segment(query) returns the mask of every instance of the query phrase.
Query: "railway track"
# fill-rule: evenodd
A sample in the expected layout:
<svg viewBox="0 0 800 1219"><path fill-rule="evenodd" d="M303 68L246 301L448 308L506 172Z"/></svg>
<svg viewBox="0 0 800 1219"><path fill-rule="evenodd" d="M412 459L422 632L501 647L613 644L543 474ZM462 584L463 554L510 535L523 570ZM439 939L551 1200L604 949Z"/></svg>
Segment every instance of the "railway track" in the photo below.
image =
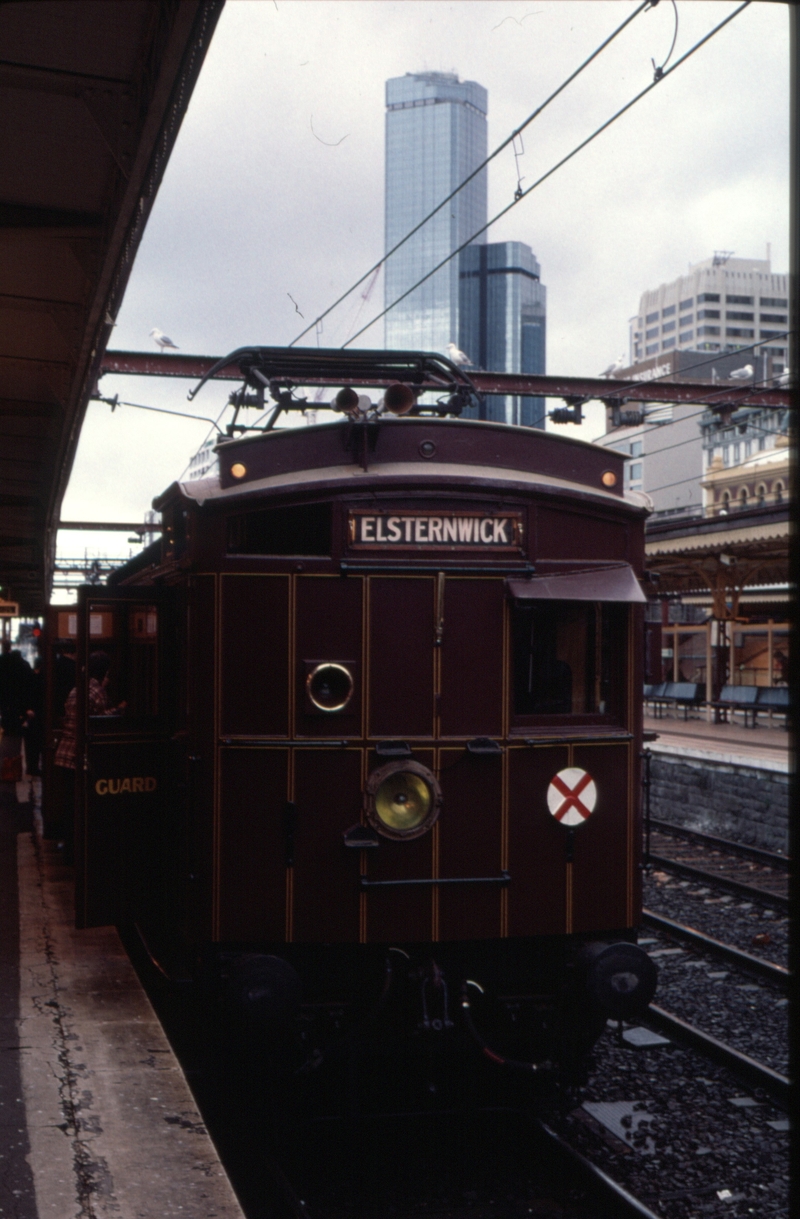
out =
<svg viewBox="0 0 800 1219"><path fill-rule="evenodd" d="M551 1154L555 1154L574 1175L583 1182L588 1191L592 1194L604 1211L616 1219L659 1219L655 1212L617 1181L601 1169L549 1126L545 1121L537 1119L535 1123L545 1150Z"/></svg>
<svg viewBox="0 0 800 1219"><path fill-rule="evenodd" d="M769 863L751 858L699 842L691 841L657 830L651 833L649 863L659 869L701 884L712 885L738 897L785 912L789 908L787 860L779 856L780 864Z"/></svg>
<svg viewBox="0 0 800 1219"><path fill-rule="evenodd" d="M646 1018L663 1034L690 1046L705 1056L725 1067L749 1086L760 1088L782 1108L788 1111L790 1082L787 1077L700 1029L694 1025L655 1004L651 1004Z"/></svg>
<svg viewBox="0 0 800 1219"><path fill-rule="evenodd" d="M702 845L784 871L789 871L791 864L790 858L781 854L747 844L742 844L670 823L651 817L650 821L651 829L675 838Z"/></svg>
<svg viewBox="0 0 800 1219"><path fill-rule="evenodd" d="M643 914L643 921L646 926L693 945L732 964L745 972L765 978L784 989L788 988L790 973L785 967L762 959L677 921L644 909Z"/></svg>

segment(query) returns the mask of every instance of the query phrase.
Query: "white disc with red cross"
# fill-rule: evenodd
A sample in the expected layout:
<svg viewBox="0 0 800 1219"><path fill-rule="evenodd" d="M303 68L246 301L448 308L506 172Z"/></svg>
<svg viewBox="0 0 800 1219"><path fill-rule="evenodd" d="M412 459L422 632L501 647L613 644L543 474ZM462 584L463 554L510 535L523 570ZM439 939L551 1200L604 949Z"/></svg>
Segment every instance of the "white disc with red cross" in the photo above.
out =
<svg viewBox="0 0 800 1219"><path fill-rule="evenodd" d="M547 791L547 802L550 813L562 824L569 827L578 826L588 819L594 810L597 800L597 787L591 775L581 768L572 767L561 770L553 777Z"/></svg>

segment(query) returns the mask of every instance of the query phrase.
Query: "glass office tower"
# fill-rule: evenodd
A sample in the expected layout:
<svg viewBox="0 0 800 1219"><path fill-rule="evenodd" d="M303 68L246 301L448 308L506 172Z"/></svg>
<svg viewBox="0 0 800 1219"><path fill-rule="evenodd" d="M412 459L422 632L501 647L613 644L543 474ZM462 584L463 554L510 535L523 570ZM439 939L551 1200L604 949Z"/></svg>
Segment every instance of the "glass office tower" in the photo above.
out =
<svg viewBox="0 0 800 1219"><path fill-rule="evenodd" d="M546 373L546 289L540 280L540 266L530 247L522 242L510 241L468 247L459 257L460 308L458 345L475 367L496 372ZM479 417L526 426L545 428L545 400L539 397L488 395ZM478 410L470 410L470 415L477 416Z"/></svg>
<svg viewBox="0 0 800 1219"><path fill-rule="evenodd" d="M390 79L386 83L385 249L390 249L477 167L487 156L487 91L474 81L460 81L454 73L426 72ZM487 183L485 169L385 264L385 302L387 306L483 225L487 218ZM385 316L385 348L444 352L449 342L459 343L459 263L456 257ZM483 233L475 244L486 241Z"/></svg>

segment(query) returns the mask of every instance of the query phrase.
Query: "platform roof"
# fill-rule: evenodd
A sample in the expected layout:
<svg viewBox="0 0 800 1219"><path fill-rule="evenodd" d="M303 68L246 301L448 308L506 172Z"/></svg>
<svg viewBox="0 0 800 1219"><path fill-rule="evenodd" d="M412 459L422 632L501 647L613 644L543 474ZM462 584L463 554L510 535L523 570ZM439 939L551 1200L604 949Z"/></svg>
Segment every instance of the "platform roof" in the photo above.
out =
<svg viewBox="0 0 800 1219"><path fill-rule="evenodd" d="M45 606L54 559L56 529L83 419L140 240L224 0L14 0L0 5L0 109L4 117L0 145L3 173L0 188L0 597L18 602L22 615L39 615Z"/></svg>
<svg viewBox="0 0 800 1219"><path fill-rule="evenodd" d="M646 562L648 570L659 577L656 591L661 594L711 593L715 617L735 616L742 590L749 585L769 584L786 585L789 579L790 567L791 515L788 503L759 506L722 516L698 518L676 522L650 523L646 536Z"/></svg>

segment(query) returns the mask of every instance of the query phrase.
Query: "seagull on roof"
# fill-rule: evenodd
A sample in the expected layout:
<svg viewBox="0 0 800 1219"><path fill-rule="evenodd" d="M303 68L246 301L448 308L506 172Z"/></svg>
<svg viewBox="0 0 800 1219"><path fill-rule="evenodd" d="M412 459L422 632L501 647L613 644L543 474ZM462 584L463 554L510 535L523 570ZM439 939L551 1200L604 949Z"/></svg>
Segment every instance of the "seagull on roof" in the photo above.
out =
<svg viewBox="0 0 800 1219"><path fill-rule="evenodd" d="M740 381L750 380L754 374L754 366L748 363L742 367L736 369L729 373L728 378L729 380Z"/></svg>
<svg viewBox="0 0 800 1219"><path fill-rule="evenodd" d="M457 347L455 343L451 341L446 346L446 351L451 362L459 366L470 365L472 362L469 357Z"/></svg>
<svg viewBox="0 0 800 1219"><path fill-rule="evenodd" d="M599 378L609 378L615 376L626 364L626 358L624 354L621 354L614 363L608 366L604 371L599 374Z"/></svg>
<svg viewBox="0 0 800 1219"><path fill-rule="evenodd" d="M150 335L155 341L162 351L167 348L179 350L178 346L158 328L151 329Z"/></svg>

